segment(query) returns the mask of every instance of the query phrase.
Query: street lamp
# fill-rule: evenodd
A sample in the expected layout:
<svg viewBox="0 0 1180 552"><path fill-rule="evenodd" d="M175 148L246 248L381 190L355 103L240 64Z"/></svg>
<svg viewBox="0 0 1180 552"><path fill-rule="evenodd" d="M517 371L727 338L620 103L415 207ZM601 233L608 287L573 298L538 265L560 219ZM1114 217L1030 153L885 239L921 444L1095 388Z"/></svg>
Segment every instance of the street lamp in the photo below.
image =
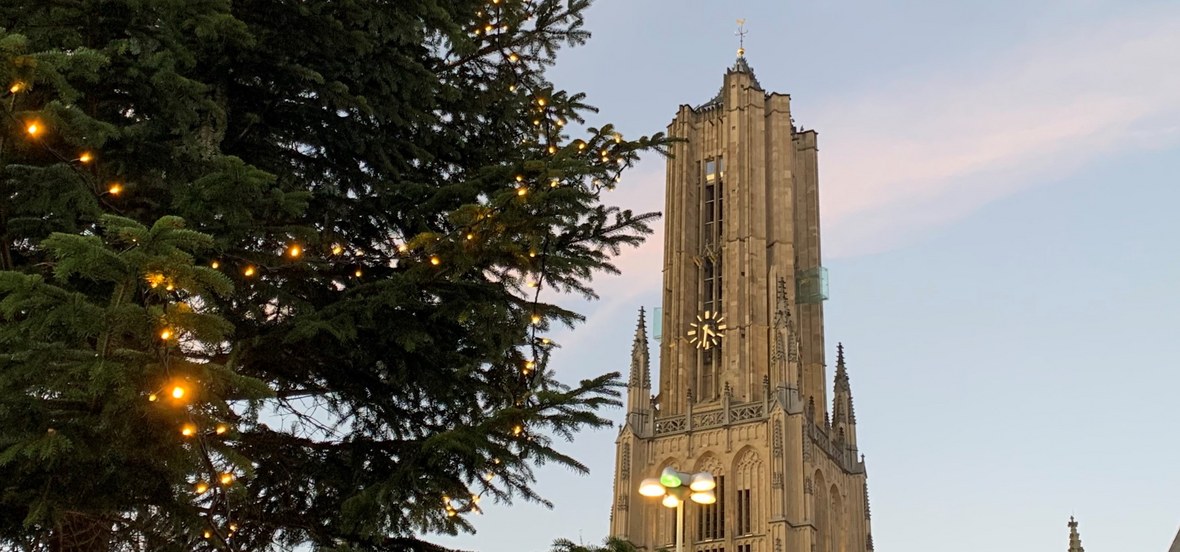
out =
<svg viewBox="0 0 1180 552"><path fill-rule="evenodd" d="M689 500L701 504L713 504L717 501L714 491L716 484L712 474L704 471L693 474L683 473L669 467L662 471L659 478L649 478L642 481L639 488L639 493L644 496L653 497L663 497L661 502L665 507L676 508L676 552L683 552L684 529L683 508L686 496Z"/></svg>

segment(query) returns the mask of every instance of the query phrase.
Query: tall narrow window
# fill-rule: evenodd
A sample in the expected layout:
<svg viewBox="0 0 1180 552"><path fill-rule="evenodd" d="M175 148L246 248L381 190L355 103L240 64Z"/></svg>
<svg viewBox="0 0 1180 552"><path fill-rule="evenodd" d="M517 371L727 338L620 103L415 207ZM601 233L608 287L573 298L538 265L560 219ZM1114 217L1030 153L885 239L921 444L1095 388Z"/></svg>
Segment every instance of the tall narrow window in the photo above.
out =
<svg viewBox="0 0 1180 552"><path fill-rule="evenodd" d="M699 506L697 510L698 514L697 518L698 540L709 540L725 538L725 497L724 476L715 476L716 485L715 492L717 500L714 504Z"/></svg>
<svg viewBox="0 0 1180 552"><path fill-rule="evenodd" d="M736 509L737 517L735 527L735 535L746 535L752 533L752 525L751 520L752 516L750 494L751 496L751 489L739 489L736 494Z"/></svg>

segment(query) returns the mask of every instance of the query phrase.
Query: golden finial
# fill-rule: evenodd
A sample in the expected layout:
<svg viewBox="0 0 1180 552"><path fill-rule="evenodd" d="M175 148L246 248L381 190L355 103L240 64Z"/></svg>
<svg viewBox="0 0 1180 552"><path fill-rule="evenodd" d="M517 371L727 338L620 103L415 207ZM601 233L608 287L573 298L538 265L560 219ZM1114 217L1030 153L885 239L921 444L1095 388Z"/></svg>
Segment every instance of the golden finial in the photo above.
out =
<svg viewBox="0 0 1180 552"><path fill-rule="evenodd" d="M739 37L739 48L737 52L738 57L744 57L745 50L744 49L744 37L747 33L744 27L746 20L743 18L736 20L738 25L738 30L735 34Z"/></svg>

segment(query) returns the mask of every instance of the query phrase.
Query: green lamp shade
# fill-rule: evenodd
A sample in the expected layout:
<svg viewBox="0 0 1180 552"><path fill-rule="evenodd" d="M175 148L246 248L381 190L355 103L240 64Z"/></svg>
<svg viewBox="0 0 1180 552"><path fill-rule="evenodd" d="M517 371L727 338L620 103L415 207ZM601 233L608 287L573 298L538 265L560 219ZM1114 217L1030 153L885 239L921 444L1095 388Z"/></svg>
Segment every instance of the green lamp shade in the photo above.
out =
<svg viewBox="0 0 1180 552"><path fill-rule="evenodd" d="M663 470L659 479L659 483L664 486L670 488L679 487L682 483L681 474L673 468L669 467Z"/></svg>

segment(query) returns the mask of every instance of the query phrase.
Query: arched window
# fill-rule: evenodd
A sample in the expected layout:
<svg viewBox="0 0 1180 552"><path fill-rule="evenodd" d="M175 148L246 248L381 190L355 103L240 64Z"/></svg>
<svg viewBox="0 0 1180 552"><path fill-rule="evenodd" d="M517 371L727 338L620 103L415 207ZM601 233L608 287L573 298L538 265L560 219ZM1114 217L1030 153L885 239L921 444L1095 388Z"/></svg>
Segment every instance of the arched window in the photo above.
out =
<svg viewBox="0 0 1180 552"><path fill-rule="evenodd" d="M831 552L829 534L830 536L829 510L827 484L821 471L817 470L814 474L812 492L812 512L815 529L815 541L814 552Z"/></svg>
<svg viewBox="0 0 1180 552"><path fill-rule="evenodd" d="M846 552L847 540L845 531L843 502L842 497L837 486L832 484L830 490L830 506L831 510L829 518L829 526L831 530L831 552Z"/></svg>
<svg viewBox="0 0 1180 552"><path fill-rule="evenodd" d="M763 473L763 465L757 453L752 449L746 449L738 454L734 470L734 480L735 494L734 509L735 513L734 534L738 536L753 534L762 532L763 508L762 504L765 498L758 491L767 487Z"/></svg>
<svg viewBox="0 0 1180 552"><path fill-rule="evenodd" d="M694 471L707 471L712 474L716 483L715 493L717 500L713 505L697 505L695 509L697 536L697 541L706 541L726 538L726 515L727 493L725 471L722 465L715 456L710 454L702 457Z"/></svg>

